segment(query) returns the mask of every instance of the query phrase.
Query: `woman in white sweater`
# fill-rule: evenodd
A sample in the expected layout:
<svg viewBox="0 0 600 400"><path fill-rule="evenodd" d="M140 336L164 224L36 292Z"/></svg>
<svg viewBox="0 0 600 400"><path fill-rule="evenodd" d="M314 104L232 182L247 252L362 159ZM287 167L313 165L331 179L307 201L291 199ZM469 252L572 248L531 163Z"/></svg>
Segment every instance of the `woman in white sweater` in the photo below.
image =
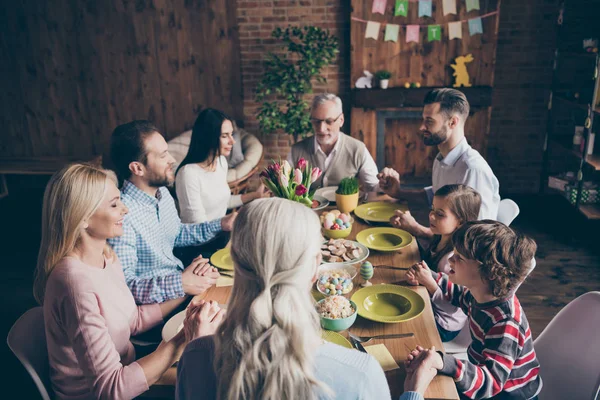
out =
<svg viewBox="0 0 600 400"><path fill-rule="evenodd" d="M235 143L233 136L233 126L231 118L218 110L207 108L202 111L197 118L194 125L189 149L187 154L177 170L176 179L176 192L179 203L181 220L185 223L197 223L209 221L223 217L229 209L236 208L257 198L261 198L267 196L267 191L263 184L254 192L232 196L227 181L227 174L228 166L226 158L230 154Z"/></svg>

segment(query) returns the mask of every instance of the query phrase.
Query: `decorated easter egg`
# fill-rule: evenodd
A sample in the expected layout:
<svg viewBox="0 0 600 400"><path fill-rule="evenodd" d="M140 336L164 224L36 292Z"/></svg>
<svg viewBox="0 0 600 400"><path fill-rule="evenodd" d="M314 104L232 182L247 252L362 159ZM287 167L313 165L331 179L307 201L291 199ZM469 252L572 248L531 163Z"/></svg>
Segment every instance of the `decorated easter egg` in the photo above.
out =
<svg viewBox="0 0 600 400"><path fill-rule="evenodd" d="M340 214L338 218L344 223L350 222L349 221L349 216L347 214L343 213L341 214Z"/></svg>
<svg viewBox="0 0 600 400"><path fill-rule="evenodd" d="M335 217L336 218L342 213L338 210L332 210L331 212Z"/></svg>
<svg viewBox="0 0 600 400"><path fill-rule="evenodd" d="M341 226L344 224L344 220L343 222L340 218L338 218L335 220L335 224L336 223Z"/></svg>
<svg viewBox="0 0 600 400"><path fill-rule="evenodd" d="M323 225L325 229L331 229L331 228L333 224L333 222L329 220L325 220L324 225Z"/></svg>
<svg viewBox="0 0 600 400"><path fill-rule="evenodd" d="M372 264L368 261L365 261L361 266L360 270L360 274L363 279L368 280L372 278L374 269Z"/></svg>
<svg viewBox="0 0 600 400"><path fill-rule="evenodd" d="M335 216L334 214L330 212L325 215L325 220L333 221L335 220Z"/></svg>

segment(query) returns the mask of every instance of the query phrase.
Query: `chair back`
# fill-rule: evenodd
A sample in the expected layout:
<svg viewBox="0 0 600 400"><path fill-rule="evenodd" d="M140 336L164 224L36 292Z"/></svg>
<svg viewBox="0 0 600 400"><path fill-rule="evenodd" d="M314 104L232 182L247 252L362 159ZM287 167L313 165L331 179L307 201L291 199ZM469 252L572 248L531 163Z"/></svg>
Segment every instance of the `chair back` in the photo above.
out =
<svg viewBox="0 0 600 400"><path fill-rule="evenodd" d="M43 400L50 400L52 392L49 375L49 365L43 313L43 308L39 306L27 311L15 322L8 333L7 342L8 346L25 368L34 382Z"/></svg>
<svg viewBox="0 0 600 400"><path fill-rule="evenodd" d="M534 346L540 365L540 372L543 382L543 387L539 397L546 400L561 399L571 399L592 400L598 397L600 386L600 320L600 292L589 292L573 300L556 315L534 342Z"/></svg>
<svg viewBox="0 0 600 400"><path fill-rule="evenodd" d="M497 222L501 222L509 227L512 222L518 215L520 211L519 207L513 200L509 199L502 199L499 203L497 218Z"/></svg>

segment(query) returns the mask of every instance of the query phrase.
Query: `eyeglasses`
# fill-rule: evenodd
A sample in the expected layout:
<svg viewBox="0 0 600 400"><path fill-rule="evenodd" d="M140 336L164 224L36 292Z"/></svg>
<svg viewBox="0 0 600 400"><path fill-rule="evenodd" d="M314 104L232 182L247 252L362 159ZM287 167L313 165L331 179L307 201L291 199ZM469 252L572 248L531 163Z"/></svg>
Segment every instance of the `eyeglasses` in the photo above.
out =
<svg viewBox="0 0 600 400"><path fill-rule="evenodd" d="M327 119L323 120L314 118L311 118L310 120L313 125L319 125L323 122L325 122L326 125L330 126L334 124L342 115L344 113L340 113L335 119Z"/></svg>

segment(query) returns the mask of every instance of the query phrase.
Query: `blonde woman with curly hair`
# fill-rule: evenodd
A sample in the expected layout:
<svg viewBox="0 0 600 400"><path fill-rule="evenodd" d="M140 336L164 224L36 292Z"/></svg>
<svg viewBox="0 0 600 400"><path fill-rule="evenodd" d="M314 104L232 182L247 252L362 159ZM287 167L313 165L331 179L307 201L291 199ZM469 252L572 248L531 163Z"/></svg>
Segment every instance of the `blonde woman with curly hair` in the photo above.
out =
<svg viewBox="0 0 600 400"><path fill-rule="evenodd" d="M376 360L369 355L328 343L322 343L319 320L309 289L316 279L320 256L321 237L319 219L313 211L299 203L277 198L256 200L243 208L235 221L231 244L231 254L235 267L235 278L224 321L215 335L201 338L190 343L179 361L176 394L178 399L229 399L262 400L298 399L302 400L334 398L341 399L390 399L390 394L384 373ZM290 225L281 221L294 221Z"/></svg>
<svg viewBox="0 0 600 400"><path fill-rule="evenodd" d="M168 342L162 342L154 352L136 361L135 349L129 340L131 335L150 329L161 321L182 302L183 298L156 304L137 306L126 284L122 268L116 255L107 244L106 240L123 234L123 219L128 210L121 201L114 174L88 165L75 164L66 167L52 176L45 190L42 217L42 236L34 286L35 299L43 306L50 368L50 378L56 397L60 399L127 399L136 397L148 389L178 359L188 340L201 334L213 334L222 313L214 303L200 305L189 311L185 329ZM208 321L217 318L213 324Z"/></svg>

